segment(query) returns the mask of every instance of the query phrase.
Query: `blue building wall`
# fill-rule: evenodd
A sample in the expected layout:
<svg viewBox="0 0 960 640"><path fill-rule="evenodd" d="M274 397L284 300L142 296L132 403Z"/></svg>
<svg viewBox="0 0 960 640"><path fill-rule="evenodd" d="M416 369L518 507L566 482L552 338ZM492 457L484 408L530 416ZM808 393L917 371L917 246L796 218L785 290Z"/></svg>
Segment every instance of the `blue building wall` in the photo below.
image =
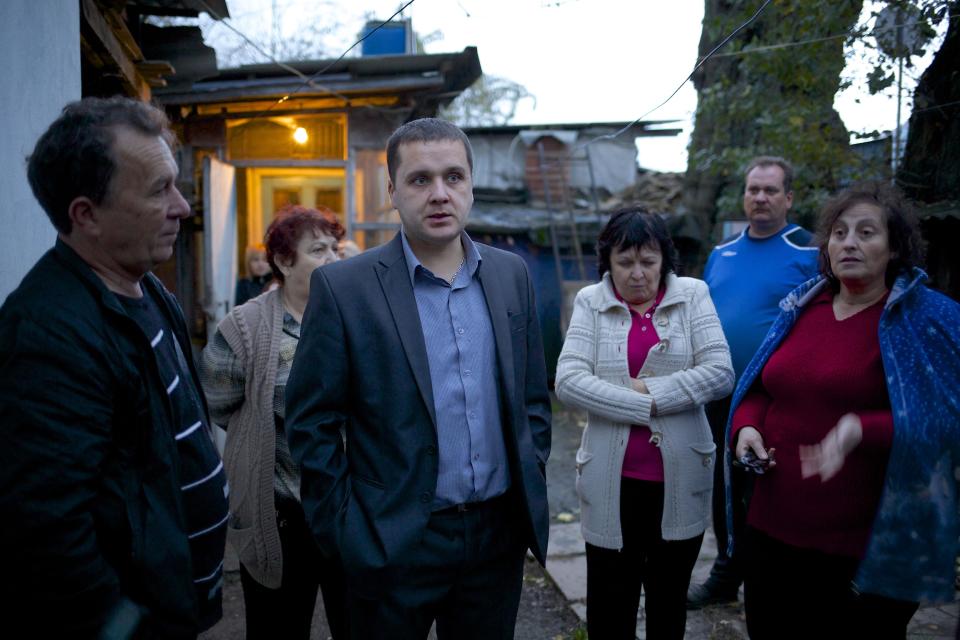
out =
<svg viewBox="0 0 960 640"><path fill-rule="evenodd" d="M532 243L526 235L495 235L475 234L475 239L486 244L514 253L523 258L529 270L535 289L538 314L541 328L548 377L552 385L563 340L561 332L561 312L562 300L560 286L558 282L552 250L548 247L542 247ZM584 262L587 278L596 280L597 261L593 253L584 253ZM563 271L565 279L575 280L580 278L578 266L574 260L563 260Z"/></svg>

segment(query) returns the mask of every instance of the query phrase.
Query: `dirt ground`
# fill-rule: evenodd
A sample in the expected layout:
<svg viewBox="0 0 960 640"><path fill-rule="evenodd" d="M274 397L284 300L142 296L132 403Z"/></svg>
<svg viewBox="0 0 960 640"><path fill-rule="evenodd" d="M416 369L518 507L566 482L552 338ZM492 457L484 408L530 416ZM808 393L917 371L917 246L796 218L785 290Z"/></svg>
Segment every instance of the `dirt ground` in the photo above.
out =
<svg viewBox="0 0 960 640"><path fill-rule="evenodd" d="M519 640L586 640L585 630L570 605L555 583L534 560L528 558L525 568L524 583L515 636ZM548 493L552 525L579 521L579 505L574 486L574 458L586 419L584 412L568 410L554 401L553 446L547 469ZM746 637L742 603L705 608L689 614L686 637L691 640L741 640ZM224 596L224 617L214 628L200 636L200 640L242 640L244 636L244 617L242 596L238 572L228 570L225 577ZM958 616L957 600L947 605L922 608L911 623L908 633L910 640L953 640ZM311 640L325 640L330 636L323 612L322 601L318 601ZM694 582L706 579L713 555L703 553L694 572ZM231 565L236 566L235 557Z"/></svg>
<svg viewBox="0 0 960 640"><path fill-rule="evenodd" d="M515 636L516 640L573 640L581 636L579 620L570 609L562 595L544 574L543 570L536 561L528 557L525 568L524 582ZM228 572L225 577L224 592L224 617L216 626L200 636L200 640L242 640L244 636L244 612L242 594L238 572ZM314 619L311 640L325 640L329 638L329 631L324 614L322 600L318 599Z"/></svg>
<svg viewBox="0 0 960 640"><path fill-rule="evenodd" d="M578 618L569 607L563 595L535 560L528 557L525 568L524 582L515 635L516 640L578 640L586 635ZM555 401L553 406L554 418L553 450L547 466L548 492L552 522L557 522L557 514L578 514L578 503L573 486L573 460L585 417L579 413L566 411ZM244 636L244 614L242 594L238 571L229 571L225 574L224 595L224 615L222 620L210 630L200 636L200 640L242 640ZM326 640L330 635L323 612L322 600L318 598L311 640Z"/></svg>

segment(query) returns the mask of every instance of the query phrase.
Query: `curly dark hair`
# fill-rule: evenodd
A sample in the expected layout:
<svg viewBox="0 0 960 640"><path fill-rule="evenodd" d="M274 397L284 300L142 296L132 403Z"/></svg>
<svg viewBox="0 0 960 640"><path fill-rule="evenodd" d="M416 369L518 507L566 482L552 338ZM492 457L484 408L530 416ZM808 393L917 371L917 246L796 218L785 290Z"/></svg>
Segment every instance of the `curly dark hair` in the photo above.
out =
<svg viewBox="0 0 960 640"><path fill-rule="evenodd" d="M286 205L277 211L265 234L266 256L274 277L278 283L283 284L284 276L277 264L277 259L281 258L295 264L298 244L307 231L317 234L324 233L340 241L346 232L331 210L326 207L310 208L299 205Z"/></svg>
<svg viewBox="0 0 960 640"><path fill-rule="evenodd" d="M852 185L827 201L820 212L817 227L817 241L819 249L819 266L821 271L829 280L834 290L839 289L839 282L832 272L827 249L832 229L841 215L856 204L871 204L881 209L887 225L889 248L891 256L885 275L886 284L889 288L900 273L924 265L925 247L915 209L898 187L881 181L866 181Z"/></svg>
<svg viewBox="0 0 960 640"><path fill-rule="evenodd" d="M116 128L128 127L144 135L162 137L171 149L175 148L176 140L164 112L152 105L122 96L109 98L89 97L66 105L61 114L41 136L28 160L28 179L34 194L59 233L68 234L73 230L68 211L71 201L80 196L86 196L97 205L103 202L116 167L113 149Z"/></svg>
<svg viewBox="0 0 960 640"><path fill-rule="evenodd" d="M657 214L652 213L639 206L631 206L615 211L599 235L596 246L598 258L598 271L601 278L610 270L610 257L613 249L626 250L651 245L657 245L662 255L662 265L659 285L662 286L667 274L676 271L677 253L664 220Z"/></svg>

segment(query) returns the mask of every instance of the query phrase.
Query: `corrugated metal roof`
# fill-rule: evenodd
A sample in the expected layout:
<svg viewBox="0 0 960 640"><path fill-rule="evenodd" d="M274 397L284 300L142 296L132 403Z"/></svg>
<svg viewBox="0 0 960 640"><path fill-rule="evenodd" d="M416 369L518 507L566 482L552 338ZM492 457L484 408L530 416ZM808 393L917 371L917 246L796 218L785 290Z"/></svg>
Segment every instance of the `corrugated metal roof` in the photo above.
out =
<svg viewBox="0 0 960 640"><path fill-rule="evenodd" d="M296 90L299 97L326 96L332 92L350 96L403 92L425 91L455 95L472 84L482 73L476 47L467 47L461 53L385 56L366 58L347 58L335 63L327 60L300 61L289 63L291 67L315 80L323 89L303 86L303 80L275 64L260 64L220 70L216 76L193 84L189 89L155 91L156 98L163 104L194 104L220 102L282 96ZM313 78L319 71L325 72Z"/></svg>
<svg viewBox="0 0 960 640"><path fill-rule="evenodd" d="M550 226L550 213L545 209L532 207L526 204L481 202L475 202L466 223L467 230L473 233L508 234L534 233L546 229ZM689 216L679 213L659 212L666 222L674 239L681 237L701 243L701 234L694 220ZM610 211L598 213L584 210L572 213L576 225L584 237L597 234L610 217ZM565 211L553 213L555 226L566 235L570 225L570 214Z"/></svg>
<svg viewBox="0 0 960 640"><path fill-rule="evenodd" d="M661 125L679 122L679 120L643 120L636 122L590 122L549 124L509 125L462 127L463 131L468 135L496 134L495 133L515 134L522 131L555 130L581 131L594 128L619 130L631 124L634 129L642 130L644 135L676 136L683 130L679 128L652 128Z"/></svg>

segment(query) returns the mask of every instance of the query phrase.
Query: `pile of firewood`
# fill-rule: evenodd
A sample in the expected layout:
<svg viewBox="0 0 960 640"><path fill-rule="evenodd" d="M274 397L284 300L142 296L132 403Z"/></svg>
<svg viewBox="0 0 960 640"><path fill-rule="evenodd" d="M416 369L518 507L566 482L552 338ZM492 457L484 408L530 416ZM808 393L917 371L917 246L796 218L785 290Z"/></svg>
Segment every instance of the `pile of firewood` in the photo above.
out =
<svg viewBox="0 0 960 640"><path fill-rule="evenodd" d="M661 213L676 213L682 199L683 173L668 173L648 172L638 174L637 180L634 185L615 195L604 200L601 204L601 209L605 211L611 211L625 206L640 205L651 211Z"/></svg>

